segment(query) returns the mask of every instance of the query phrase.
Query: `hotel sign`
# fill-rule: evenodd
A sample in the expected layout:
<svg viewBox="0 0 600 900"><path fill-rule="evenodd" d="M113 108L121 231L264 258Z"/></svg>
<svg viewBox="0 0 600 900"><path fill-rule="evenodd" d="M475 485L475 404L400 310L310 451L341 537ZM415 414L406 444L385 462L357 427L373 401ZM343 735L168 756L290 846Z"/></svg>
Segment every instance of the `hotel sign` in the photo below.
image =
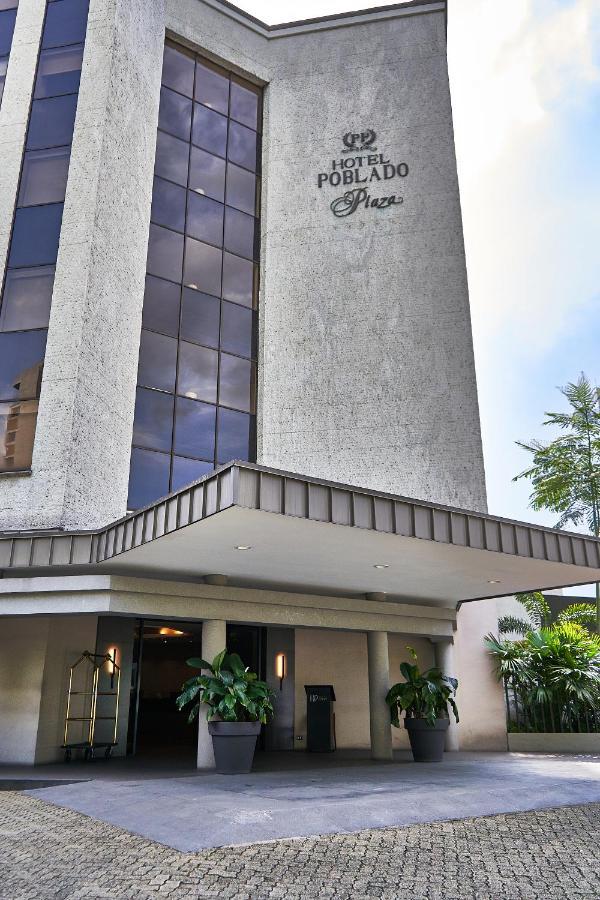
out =
<svg viewBox="0 0 600 900"><path fill-rule="evenodd" d="M403 203L403 197L397 193L398 186L396 180L407 177L409 173L408 165L404 162L393 162L386 153L377 152L375 130L369 129L362 132L347 132L342 138L344 156L337 160L333 160L329 170L317 174L317 187L321 189L326 186L347 188L343 194L330 202L330 209L335 217L345 217L352 214L361 208L383 210ZM376 188L385 188L388 192L384 195L375 196L370 192Z"/></svg>

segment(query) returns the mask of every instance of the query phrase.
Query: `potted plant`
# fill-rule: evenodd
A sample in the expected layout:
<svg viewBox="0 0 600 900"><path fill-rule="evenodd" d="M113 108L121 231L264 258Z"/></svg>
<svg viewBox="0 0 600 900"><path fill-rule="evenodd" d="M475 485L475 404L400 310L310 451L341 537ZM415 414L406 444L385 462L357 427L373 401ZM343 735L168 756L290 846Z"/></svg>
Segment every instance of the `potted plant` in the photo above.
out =
<svg viewBox="0 0 600 900"><path fill-rule="evenodd" d="M414 762L440 762L443 758L445 738L449 723L449 705L458 723L459 717L454 697L458 684L457 679L445 676L439 668L433 667L422 673L417 664L417 655L413 648L407 647L415 664L402 662L399 668L406 681L393 685L386 696L386 701L390 708L392 725L400 727L399 715L404 711L405 715L404 725L408 732Z"/></svg>
<svg viewBox="0 0 600 900"><path fill-rule="evenodd" d="M190 667L203 670L202 674L193 676L183 685L182 690L176 701L179 710L191 703L188 721L192 723L198 715L201 703L207 706L208 730L212 737L217 772L223 774L250 773L257 740L261 727L273 714L272 693L267 684L257 679L257 675L245 667L238 654L229 654L223 649L211 663L199 658L192 658L186 661Z"/></svg>

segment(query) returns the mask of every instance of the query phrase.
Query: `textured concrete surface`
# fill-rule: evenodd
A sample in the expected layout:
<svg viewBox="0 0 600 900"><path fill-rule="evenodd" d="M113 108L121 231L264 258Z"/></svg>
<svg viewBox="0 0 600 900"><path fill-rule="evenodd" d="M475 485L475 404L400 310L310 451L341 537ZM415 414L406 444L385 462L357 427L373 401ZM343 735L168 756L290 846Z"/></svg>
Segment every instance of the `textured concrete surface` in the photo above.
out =
<svg viewBox="0 0 600 900"><path fill-rule="evenodd" d="M0 894L3 900L38 900L42 898L113 900L147 900L157 897L185 900L216 897L243 900L334 898L349 900L531 900L592 900L600 895L600 805L591 805L383 830L366 830L353 834L264 843L186 855L71 811L65 811L22 794L0 793L0 865L3 873Z"/></svg>
<svg viewBox="0 0 600 900"><path fill-rule="evenodd" d="M208 774L166 778L134 777L129 781L104 775L100 779L49 788L31 794L187 852L222 845L394 826L590 802L600 802L600 758L513 756L506 754L447 754L443 764L414 764L407 753L399 753L400 763L367 763L336 766L334 757L306 761L308 768L283 771L274 757L271 770L230 777ZM80 766L77 775L94 779L94 766ZM54 767L67 778L75 778L74 768Z"/></svg>

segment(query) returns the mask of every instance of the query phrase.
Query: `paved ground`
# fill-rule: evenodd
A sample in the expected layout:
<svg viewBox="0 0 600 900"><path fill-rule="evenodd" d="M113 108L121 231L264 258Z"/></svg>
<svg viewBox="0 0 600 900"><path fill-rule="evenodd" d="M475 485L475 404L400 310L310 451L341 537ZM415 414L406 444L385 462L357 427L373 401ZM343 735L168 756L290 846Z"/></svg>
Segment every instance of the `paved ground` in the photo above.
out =
<svg viewBox="0 0 600 900"><path fill-rule="evenodd" d="M235 900L310 900L314 898L357 900L596 900L600 895L600 804L405 827L266 843L185 854L22 793L5 792L0 795L0 899L5 900L149 900L198 900L217 897Z"/></svg>
<svg viewBox="0 0 600 900"><path fill-rule="evenodd" d="M600 801L600 757L449 753L442 764L414 764L405 753L401 762L384 764L348 759L341 765L331 756L321 759L300 754L304 767L300 769L255 772L239 776L199 775L175 771L158 773L129 766L99 762L91 765L46 767L44 778L53 767L55 777L85 777L94 779L32 791L32 795L82 813L185 852L232 844L404 825Z"/></svg>

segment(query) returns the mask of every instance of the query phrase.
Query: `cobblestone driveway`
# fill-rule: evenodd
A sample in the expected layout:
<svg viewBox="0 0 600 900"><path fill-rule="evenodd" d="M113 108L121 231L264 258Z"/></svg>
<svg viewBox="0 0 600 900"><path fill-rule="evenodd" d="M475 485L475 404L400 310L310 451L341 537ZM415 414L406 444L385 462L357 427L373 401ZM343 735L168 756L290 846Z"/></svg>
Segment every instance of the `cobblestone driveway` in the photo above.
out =
<svg viewBox="0 0 600 900"><path fill-rule="evenodd" d="M0 897L4 900L113 900L117 898L189 900L212 897L295 900L307 898L384 898L404 900L495 900L499 898L559 900L600 898L600 804L396 828L265 843L186 855L82 815L15 792L0 793Z"/></svg>

